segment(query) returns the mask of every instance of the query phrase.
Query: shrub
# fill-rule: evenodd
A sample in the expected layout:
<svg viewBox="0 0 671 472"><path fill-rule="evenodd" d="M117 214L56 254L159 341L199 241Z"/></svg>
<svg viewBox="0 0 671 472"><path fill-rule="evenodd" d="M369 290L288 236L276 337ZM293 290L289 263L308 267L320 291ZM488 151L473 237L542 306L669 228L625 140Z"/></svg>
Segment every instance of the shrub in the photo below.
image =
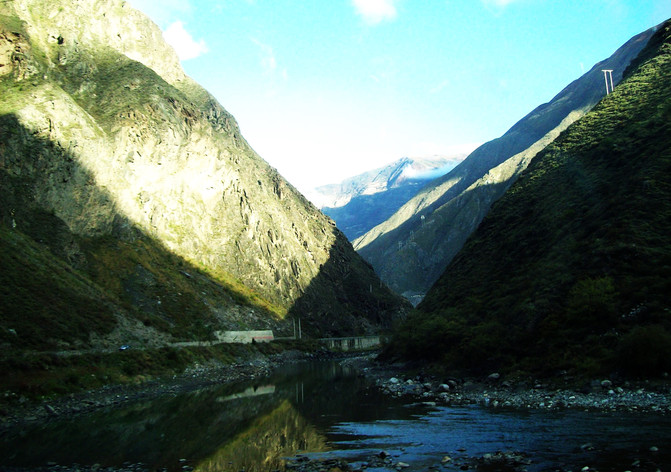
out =
<svg viewBox="0 0 671 472"><path fill-rule="evenodd" d="M581 327L591 331L606 331L617 319L617 294L611 277L583 279L577 282L569 292L567 300L567 314L570 322L575 323L576 327Z"/></svg>
<svg viewBox="0 0 671 472"><path fill-rule="evenodd" d="M464 330L462 324L442 313L426 317L415 315L410 317L396 332L387 354L397 354L412 359L438 360L458 345L464 337Z"/></svg>
<svg viewBox="0 0 671 472"><path fill-rule="evenodd" d="M671 335L664 326L660 325L637 326L623 337L620 343L618 351L618 359L620 368L626 373L641 376L658 375L671 370Z"/></svg>

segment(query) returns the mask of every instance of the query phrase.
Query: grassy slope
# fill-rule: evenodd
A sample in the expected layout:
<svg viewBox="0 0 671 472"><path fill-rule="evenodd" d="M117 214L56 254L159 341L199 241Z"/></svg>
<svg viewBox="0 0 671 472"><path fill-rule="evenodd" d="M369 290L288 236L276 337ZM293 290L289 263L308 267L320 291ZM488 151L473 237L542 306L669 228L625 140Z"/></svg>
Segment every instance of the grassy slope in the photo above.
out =
<svg viewBox="0 0 671 472"><path fill-rule="evenodd" d="M671 134L671 28L669 22L660 29L629 70L627 79L609 96L534 159L520 179L496 205L397 336L389 352L409 358L421 358L440 363L445 367L485 372L492 369L520 369L548 374L557 370L574 368L587 375L615 371L655 374L671 368L671 313L668 296L671 291Z"/></svg>
<svg viewBox="0 0 671 472"><path fill-rule="evenodd" d="M15 350L20 348L37 349L62 347L63 342L76 343L88 338L90 332L103 333L111 330L116 323L112 306L105 294L85 277L51 254L47 248L34 242L23 234L0 225L0 291L0 320L2 324L0 331L0 341ZM61 316L65 312L69 313L68 317Z"/></svg>
<svg viewBox="0 0 671 472"><path fill-rule="evenodd" d="M207 305L209 303L221 306L239 304L245 305L254 303L253 295L246 292L242 286L238 289L215 282L206 274L177 257L167 252L157 243L146 237L139 237L133 241L123 241L110 238L98 238L79 242L88 256L86 268L79 271L52 254L46 245L37 243L22 232L0 225L0 299L0 343L13 352L24 349L42 351L91 347L91 333L103 336L111 332L117 325L116 313L131 314L147 326L172 335L177 339L209 339L216 323Z"/></svg>

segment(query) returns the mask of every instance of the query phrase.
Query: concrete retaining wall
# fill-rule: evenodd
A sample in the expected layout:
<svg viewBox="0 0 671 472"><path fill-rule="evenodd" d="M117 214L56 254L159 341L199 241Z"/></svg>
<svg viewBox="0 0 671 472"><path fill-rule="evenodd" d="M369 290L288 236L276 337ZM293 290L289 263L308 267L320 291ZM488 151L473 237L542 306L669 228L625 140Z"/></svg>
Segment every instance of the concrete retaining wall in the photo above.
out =
<svg viewBox="0 0 671 472"><path fill-rule="evenodd" d="M252 343L252 341L259 342L269 342L273 340L274 336L272 330L260 330L256 331L218 331L214 333L219 342L228 343Z"/></svg>
<svg viewBox="0 0 671 472"><path fill-rule="evenodd" d="M325 338L320 340L326 345L326 347L332 350L343 351L363 350L380 346L382 341L380 336L368 336L366 337L356 337L334 338Z"/></svg>

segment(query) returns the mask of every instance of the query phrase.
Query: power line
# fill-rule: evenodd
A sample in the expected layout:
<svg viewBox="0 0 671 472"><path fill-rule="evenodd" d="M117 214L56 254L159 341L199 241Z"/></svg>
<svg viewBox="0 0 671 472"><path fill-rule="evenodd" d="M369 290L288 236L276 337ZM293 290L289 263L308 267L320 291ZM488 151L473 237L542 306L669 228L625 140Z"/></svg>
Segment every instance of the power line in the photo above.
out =
<svg viewBox="0 0 671 472"><path fill-rule="evenodd" d="M614 88L612 74L613 70L601 70L604 74L604 78L606 87L606 92L607 96L610 92L612 92ZM610 79L610 90L609 87L609 80L607 79Z"/></svg>

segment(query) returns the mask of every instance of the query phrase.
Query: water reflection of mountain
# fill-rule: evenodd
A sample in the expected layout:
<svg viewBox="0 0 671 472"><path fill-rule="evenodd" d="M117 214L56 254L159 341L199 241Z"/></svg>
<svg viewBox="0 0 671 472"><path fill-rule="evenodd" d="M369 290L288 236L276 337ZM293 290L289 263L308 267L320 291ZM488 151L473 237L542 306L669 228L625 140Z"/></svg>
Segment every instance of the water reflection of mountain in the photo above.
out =
<svg viewBox="0 0 671 472"><path fill-rule="evenodd" d="M215 400L218 402L225 402L238 399L270 394L275 393L275 385L265 385L263 386L252 386L248 387L243 391L241 392L219 397Z"/></svg>
<svg viewBox="0 0 671 472"><path fill-rule="evenodd" d="M258 418L270 414L284 402L282 396L269 392L263 395L243 396L222 402L216 400L235 395L236 390L229 388L209 389L175 397L165 397L75 419L59 421L22 430L0 439L0 454L3 458L2 465L9 465L29 467L43 466L51 461L65 466L75 463L87 465L116 466L125 462L136 463L141 462L154 468L166 467L172 470L179 470L184 463L181 459L203 458L212 456L234 438L246 431Z"/></svg>
<svg viewBox="0 0 671 472"><path fill-rule="evenodd" d="M247 429L225 444L220 450L197 466L195 470L199 472L231 471L264 472L281 469L283 464L283 457L295 454L299 450L308 450L314 452L323 451L327 449L325 437L319 433L315 427L305 420L289 401L285 400L277 408L267 415L257 418Z"/></svg>
<svg viewBox="0 0 671 472"><path fill-rule="evenodd" d="M290 399L300 413L318 428L327 429L333 424L333 419L346 417L348 421L374 421L380 418L395 419L403 419L419 410L419 406L397 408L404 403L400 400L395 400L382 394L376 389L369 389L369 380L362 376L354 369L334 363L314 363L302 366L304 375L295 376L282 385L276 381L279 389L287 389L283 396Z"/></svg>
<svg viewBox="0 0 671 472"><path fill-rule="evenodd" d="M390 410L391 404L365 388L366 380L356 376L356 372L334 363L301 363L287 365L271 377L249 384L206 389L173 397L168 396L76 418L64 419L15 431L0 437L1 466L42 467L51 462L66 466L73 464L111 466L140 462L151 469L182 470L183 465L198 466L203 470L241 470L275 470L280 457L293 454L298 450L320 451L325 447L325 433L331 426L335 417L350 421L370 421L380 417L390 418L411 413L407 408Z"/></svg>
<svg viewBox="0 0 671 472"><path fill-rule="evenodd" d="M334 364L301 364L287 366L274 376L258 383L207 389L173 397L168 396L76 418L64 419L30 427L0 437L0 455L3 466L40 467L48 463L117 466L125 462L142 463L153 469L164 468L180 471L186 458L188 465L232 462L236 464L245 457L259 456L260 464L273 462L280 452L289 455L300 449L322 448L324 440L315 432L324 425L314 421L346 402L351 402L358 389L351 373ZM250 452L228 459L228 452L244 445ZM244 470L253 470L249 461Z"/></svg>

